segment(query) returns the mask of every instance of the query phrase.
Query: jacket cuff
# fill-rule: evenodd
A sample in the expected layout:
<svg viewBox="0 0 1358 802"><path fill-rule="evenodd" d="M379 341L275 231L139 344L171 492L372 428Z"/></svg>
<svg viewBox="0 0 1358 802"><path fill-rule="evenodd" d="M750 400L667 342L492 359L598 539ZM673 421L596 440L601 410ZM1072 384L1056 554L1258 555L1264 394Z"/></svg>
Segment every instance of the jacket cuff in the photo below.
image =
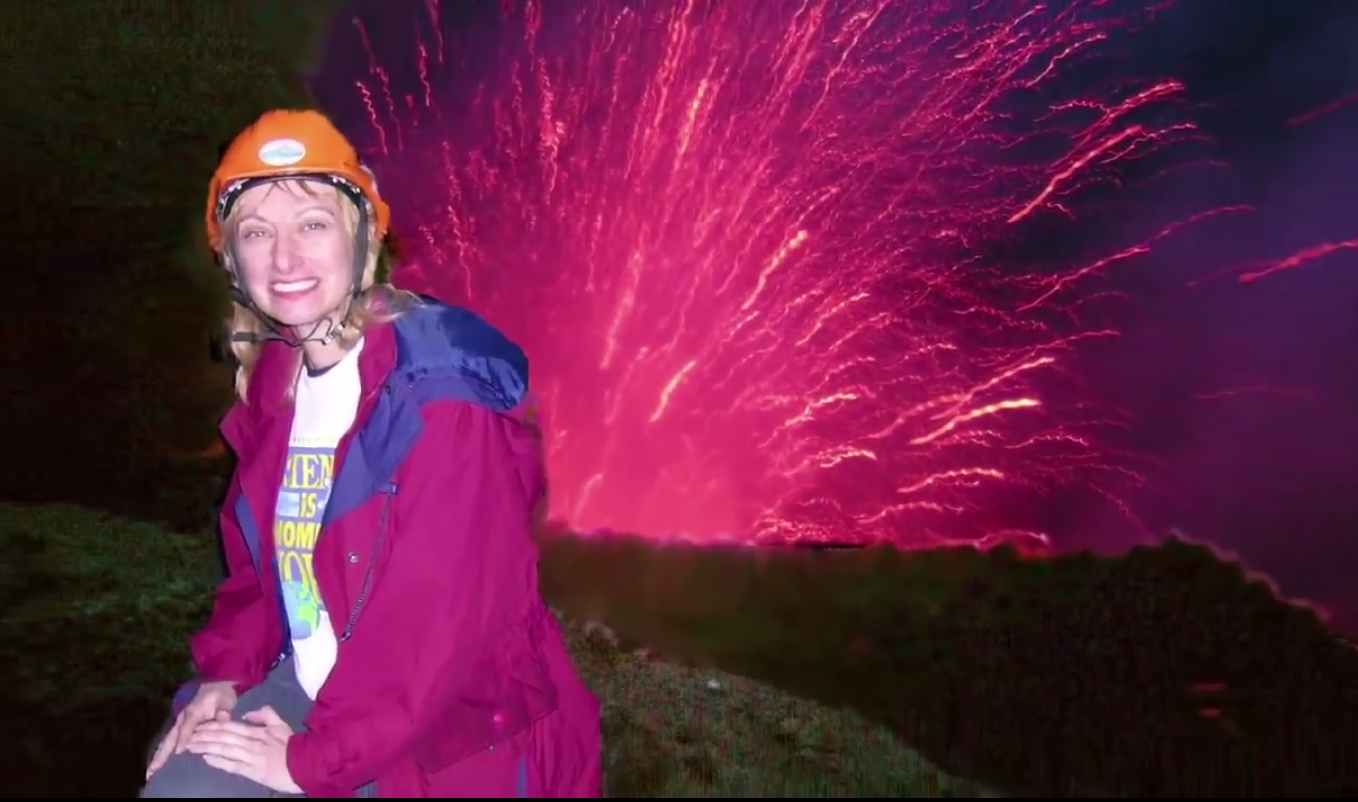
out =
<svg viewBox="0 0 1358 802"><path fill-rule="evenodd" d="M269 672L258 666L253 667L245 665L215 665L208 667L200 666L195 682L201 684L211 682L231 682L238 693L242 693L262 682Z"/></svg>
<svg viewBox="0 0 1358 802"><path fill-rule="evenodd" d="M177 718L183 710L192 700L197 693L202 684L200 680L195 679L183 684L174 694L172 700L172 716Z"/></svg>
<svg viewBox="0 0 1358 802"><path fill-rule="evenodd" d="M333 779L334 769L324 753L325 743L312 732L295 733L289 740L287 747L287 767L293 781L308 798L356 798L355 789L336 784Z"/></svg>

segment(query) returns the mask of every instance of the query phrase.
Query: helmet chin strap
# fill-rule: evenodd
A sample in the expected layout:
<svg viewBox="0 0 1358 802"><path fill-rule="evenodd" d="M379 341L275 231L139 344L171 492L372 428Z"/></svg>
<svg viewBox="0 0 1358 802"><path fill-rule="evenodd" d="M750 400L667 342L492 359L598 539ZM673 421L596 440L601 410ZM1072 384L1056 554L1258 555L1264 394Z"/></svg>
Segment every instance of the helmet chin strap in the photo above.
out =
<svg viewBox="0 0 1358 802"><path fill-rule="evenodd" d="M262 332L232 332L230 339L233 342L260 344L272 341L282 342L292 347L300 347L310 342L328 345L335 341L347 327L343 324L336 325L332 319L328 317L316 322L307 335L299 337L293 332L288 331L288 327L279 325L257 310L252 309L269 328Z"/></svg>
<svg viewBox="0 0 1358 802"><path fill-rule="evenodd" d="M281 342L293 348L301 347L306 343L318 343L322 345L328 345L333 342L344 332L346 325L342 322L337 324L333 318L328 316L315 322L307 334L299 336L296 328L285 325L263 312L240 286L233 281L231 291L233 299L236 303L252 312L265 326L267 330L260 332L232 332L229 338L231 342L261 344L273 341ZM340 315L341 322L344 316Z"/></svg>

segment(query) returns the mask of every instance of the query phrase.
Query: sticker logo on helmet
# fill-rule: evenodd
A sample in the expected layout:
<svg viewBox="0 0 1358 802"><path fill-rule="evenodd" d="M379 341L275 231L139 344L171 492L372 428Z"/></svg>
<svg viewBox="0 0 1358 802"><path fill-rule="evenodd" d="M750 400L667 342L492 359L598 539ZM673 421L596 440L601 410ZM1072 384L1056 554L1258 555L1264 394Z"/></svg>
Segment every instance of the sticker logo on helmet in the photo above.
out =
<svg viewBox="0 0 1358 802"><path fill-rule="evenodd" d="M276 167L284 167L293 165L301 161L306 156L306 148L301 142L291 139L279 139L268 142L261 147L258 153L260 161L269 166Z"/></svg>

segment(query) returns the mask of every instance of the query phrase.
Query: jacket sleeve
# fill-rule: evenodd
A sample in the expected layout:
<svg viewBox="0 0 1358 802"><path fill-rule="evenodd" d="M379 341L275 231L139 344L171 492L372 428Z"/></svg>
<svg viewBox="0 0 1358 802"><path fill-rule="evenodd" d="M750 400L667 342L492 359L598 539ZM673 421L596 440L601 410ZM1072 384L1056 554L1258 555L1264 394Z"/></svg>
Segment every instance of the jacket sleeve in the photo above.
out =
<svg viewBox="0 0 1358 802"><path fill-rule="evenodd" d="M262 680L271 655L267 635L266 609L256 565L244 539L236 511L240 490L238 478L234 478L222 508L220 523L228 575L217 589L212 612L206 625L191 638L191 649L198 672L198 682L233 681L239 691L253 686Z"/></svg>
<svg viewBox="0 0 1358 802"><path fill-rule="evenodd" d="M464 686L494 637L525 610L537 587L528 579L535 554L531 541L531 486L518 474L516 420L465 401L437 401L424 408L424 427L400 472L388 556L350 640L340 646L340 657L308 720L308 731L294 735L288 745L288 766L293 779L308 797L353 797L355 789L381 775L398 756L406 755L447 703L443 696Z"/></svg>

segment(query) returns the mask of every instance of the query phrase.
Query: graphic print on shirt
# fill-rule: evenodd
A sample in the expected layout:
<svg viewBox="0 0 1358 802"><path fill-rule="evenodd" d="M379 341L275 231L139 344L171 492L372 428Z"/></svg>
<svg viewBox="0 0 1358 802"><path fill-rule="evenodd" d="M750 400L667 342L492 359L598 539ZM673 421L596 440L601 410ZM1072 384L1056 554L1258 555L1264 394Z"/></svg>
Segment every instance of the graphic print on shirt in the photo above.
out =
<svg viewBox="0 0 1358 802"><path fill-rule="evenodd" d="M280 578L292 639L296 641L308 639L320 628L326 614L313 571L313 556L332 483L335 444L317 444L313 441L294 441L290 445L276 513L274 532Z"/></svg>

